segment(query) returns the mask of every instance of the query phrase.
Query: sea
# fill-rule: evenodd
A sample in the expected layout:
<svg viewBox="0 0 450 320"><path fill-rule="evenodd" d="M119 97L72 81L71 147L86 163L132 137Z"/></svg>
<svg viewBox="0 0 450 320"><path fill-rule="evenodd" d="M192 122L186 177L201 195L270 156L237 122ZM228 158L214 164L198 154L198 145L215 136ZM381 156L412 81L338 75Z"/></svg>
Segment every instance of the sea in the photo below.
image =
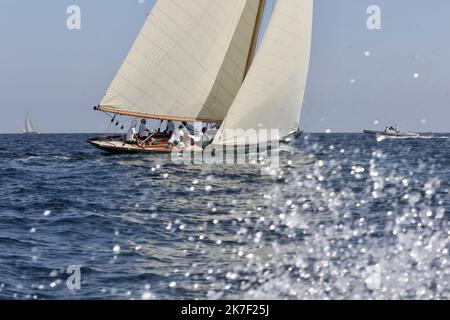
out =
<svg viewBox="0 0 450 320"><path fill-rule="evenodd" d="M265 159L244 165L175 164L169 155L108 155L88 144L84 134L0 135L0 299L268 299L450 299L450 134L425 134L418 138L397 138L379 139L363 134L304 133L299 139L281 147L279 169L264 168Z"/></svg>

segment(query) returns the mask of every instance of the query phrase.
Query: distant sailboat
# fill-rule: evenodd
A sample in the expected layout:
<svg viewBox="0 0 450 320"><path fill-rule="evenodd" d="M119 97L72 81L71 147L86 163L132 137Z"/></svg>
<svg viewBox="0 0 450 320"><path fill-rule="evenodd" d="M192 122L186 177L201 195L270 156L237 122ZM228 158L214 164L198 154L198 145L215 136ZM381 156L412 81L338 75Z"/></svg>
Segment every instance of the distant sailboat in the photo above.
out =
<svg viewBox="0 0 450 320"><path fill-rule="evenodd" d="M30 118L28 113L27 112L25 119L25 124L23 132L25 134L39 134L39 132L33 124Z"/></svg>
<svg viewBox="0 0 450 320"><path fill-rule="evenodd" d="M299 122L308 71L312 28L313 0L276 0L272 15L261 45L256 55L256 48L267 0L158 0L137 39L101 102L95 109L106 113L151 119L211 123L223 123L213 143L224 145L236 143L237 137L225 136L226 129L279 129L281 139L300 131ZM157 135L151 145L131 145L116 139L92 139L88 141L101 149L111 151L137 152L142 151L171 152L173 147L168 144L169 136Z"/></svg>

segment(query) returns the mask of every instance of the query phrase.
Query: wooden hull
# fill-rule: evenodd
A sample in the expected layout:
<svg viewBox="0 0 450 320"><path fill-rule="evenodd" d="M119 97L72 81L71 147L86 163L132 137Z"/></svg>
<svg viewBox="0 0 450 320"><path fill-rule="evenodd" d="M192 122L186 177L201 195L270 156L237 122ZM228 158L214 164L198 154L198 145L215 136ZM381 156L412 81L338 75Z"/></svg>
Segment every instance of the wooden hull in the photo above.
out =
<svg viewBox="0 0 450 320"><path fill-rule="evenodd" d="M169 145L166 140L164 140L157 144L141 146L136 144L132 144L123 142L123 140L117 140L105 139L93 138L87 140L90 144L102 150L112 154L169 154L173 152L189 151L194 152L201 152L204 150L196 146L191 146L182 150L174 146Z"/></svg>
<svg viewBox="0 0 450 320"><path fill-rule="evenodd" d="M87 140L90 144L104 151L114 154L131 154L135 153L158 154L166 154L172 152L172 148L167 145L159 145L142 147L134 144L130 144L119 140L113 140L93 138Z"/></svg>
<svg viewBox="0 0 450 320"><path fill-rule="evenodd" d="M158 143L151 145L146 145L144 146L136 144L132 144L124 142L123 136L115 136L107 138L93 138L87 139L87 142L96 147L102 150L112 154L168 154L174 152L188 151L195 152L203 152L203 149L197 146L191 146L187 148L183 149L179 149L176 147L168 144L167 139L163 139ZM298 131L280 141L282 143L288 143L293 140L297 139L302 133L301 131Z"/></svg>

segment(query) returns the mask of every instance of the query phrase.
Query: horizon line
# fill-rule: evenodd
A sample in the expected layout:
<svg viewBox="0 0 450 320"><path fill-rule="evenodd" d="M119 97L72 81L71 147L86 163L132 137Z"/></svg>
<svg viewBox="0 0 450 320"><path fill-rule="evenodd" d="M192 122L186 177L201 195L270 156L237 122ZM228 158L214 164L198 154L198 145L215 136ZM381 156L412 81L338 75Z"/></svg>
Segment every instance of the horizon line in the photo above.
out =
<svg viewBox="0 0 450 320"><path fill-rule="evenodd" d="M116 134L114 135L121 134L125 134L125 132L119 133L92 132L41 132L36 136L43 135L63 135L90 134ZM302 134L360 134L358 133L364 134L364 132L362 131L333 131L329 132L323 131L303 131ZM450 132L432 131L415 131L415 133L422 134L450 134ZM0 132L0 135L22 135L26 136L27 135L21 132L3 132L5 133Z"/></svg>

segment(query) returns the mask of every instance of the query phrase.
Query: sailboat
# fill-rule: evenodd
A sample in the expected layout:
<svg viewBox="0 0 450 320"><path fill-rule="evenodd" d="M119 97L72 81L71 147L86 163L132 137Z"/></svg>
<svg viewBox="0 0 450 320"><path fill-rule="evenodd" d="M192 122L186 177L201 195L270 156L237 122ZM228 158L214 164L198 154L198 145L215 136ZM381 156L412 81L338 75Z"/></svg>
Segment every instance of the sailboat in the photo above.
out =
<svg viewBox="0 0 450 320"><path fill-rule="evenodd" d="M27 112L25 119L25 125L23 131L24 134L39 134L39 132L33 124L30 118L28 113Z"/></svg>
<svg viewBox="0 0 450 320"><path fill-rule="evenodd" d="M109 114L111 117L122 116L151 119L222 124L211 145L216 146L236 145L242 142L241 136L232 132L267 129L278 132L277 136L269 138L281 140L300 133L300 117L308 72L311 42L313 10L313 0L276 0L265 34L257 50L258 40L266 7L266 0L159 0L155 5L126 58L99 105L93 109ZM168 143L170 138L159 132L150 144L129 144L121 137L89 139L90 143L101 149L113 152L171 152L175 147ZM249 138L264 143L268 138L258 136Z"/></svg>

